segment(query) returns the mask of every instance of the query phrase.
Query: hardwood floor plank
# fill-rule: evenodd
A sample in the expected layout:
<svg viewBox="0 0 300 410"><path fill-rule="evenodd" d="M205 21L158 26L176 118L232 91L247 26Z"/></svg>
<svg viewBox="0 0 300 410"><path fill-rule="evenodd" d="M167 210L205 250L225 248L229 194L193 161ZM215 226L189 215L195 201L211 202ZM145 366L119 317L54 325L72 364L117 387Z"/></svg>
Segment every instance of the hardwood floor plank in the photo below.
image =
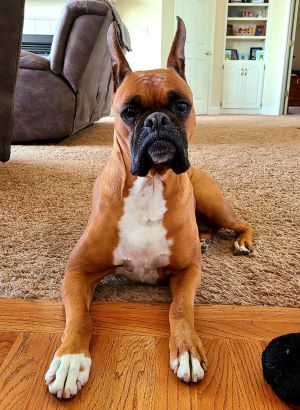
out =
<svg viewBox="0 0 300 410"><path fill-rule="evenodd" d="M115 336L107 335L104 339L100 337L97 344L94 348L94 357L101 359L96 361L93 371L96 376L91 381L89 386L90 404L95 408L99 407L103 409L141 409L152 408L153 393L154 381L153 377L154 367L154 353L157 342L156 338L144 336ZM107 345L105 350L110 353L103 355L103 348L102 343ZM99 380L103 381L99 387ZM99 403L99 397L103 398Z"/></svg>
<svg viewBox="0 0 300 410"><path fill-rule="evenodd" d="M8 410L12 409L12 410L28 408L26 405L27 398L30 397L35 385L41 383L38 370L44 358L44 346L48 346L51 338L50 334L38 334L22 333L14 350L14 347L0 368L0 398L1 408Z"/></svg>
<svg viewBox="0 0 300 410"><path fill-rule="evenodd" d="M0 367L1 365L15 342L18 335L18 333L16 332L0 332Z"/></svg>
<svg viewBox="0 0 300 410"><path fill-rule="evenodd" d="M280 334L300 331L300 317L298 309L286 308L229 306L220 306L202 305L195 307L195 325L200 334L204 337L224 337L233 339L242 338L250 338L260 340L270 339ZM93 302L91 309L93 321L93 332L98 335L104 332L111 332L117 334L160 336L168 336L169 332L168 323L168 304L158 304L152 305L125 303ZM0 330L15 332L21 331L62 333L64 325L64 311L61 303L53 301L20 301L0 300Z"/></svg>
<svg viewBox="0 0 300 410"><path fill-rule="evenodd" d="M206 350L208 361L208 370L205 377L197 387L199 409L207 410L220 409L233 409L233 403L240 405L240 397L235 393L234 374L230 365L230 362L228 350L228 340L214 339L208 341L204 341L204 346Z"/></svg>

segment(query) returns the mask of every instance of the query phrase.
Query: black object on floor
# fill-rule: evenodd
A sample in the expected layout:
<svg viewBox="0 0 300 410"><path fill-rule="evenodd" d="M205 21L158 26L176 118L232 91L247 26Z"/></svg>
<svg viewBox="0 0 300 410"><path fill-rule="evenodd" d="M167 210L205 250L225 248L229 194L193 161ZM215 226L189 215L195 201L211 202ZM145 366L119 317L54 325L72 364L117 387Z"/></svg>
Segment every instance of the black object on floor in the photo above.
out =
<svg viewBox="0 0 300 410"><path fill-rule="evenodd" d="M300 333L292 333L273 339L268 345L262 355L262 361L263 373L265 378L279 398L291 406L300 406Z"/></svg>

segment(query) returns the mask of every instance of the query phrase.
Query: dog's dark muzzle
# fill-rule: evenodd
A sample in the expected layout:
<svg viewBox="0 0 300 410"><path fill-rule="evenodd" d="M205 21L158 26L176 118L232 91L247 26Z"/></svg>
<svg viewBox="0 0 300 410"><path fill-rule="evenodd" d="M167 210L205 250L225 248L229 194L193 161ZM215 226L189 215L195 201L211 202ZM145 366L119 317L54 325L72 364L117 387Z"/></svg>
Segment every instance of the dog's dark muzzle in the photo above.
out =
<svg viewBox="0 0 300 410"><path fill-rule="evenodd" d="M173 159L176 154L176 149L175 145L171 142L167 140L159 138L160 139L154 140L154 142L149 146L148 150L148 154L154 165L164 165L170 163Z"/></svg>
<svg viewBox="0 0 300 410"><path fill-rule="evenodd" d="M188 159L187 142L185 135L180 126L175 123L165 114L161 112L156 112L151 114L144 120L142 125L137 127L131 146L132 154L132 164L131 171L133 175L142 176L146 176L151 168L171 168L175 173L179 174L186 171L191 166Z"/></svg>

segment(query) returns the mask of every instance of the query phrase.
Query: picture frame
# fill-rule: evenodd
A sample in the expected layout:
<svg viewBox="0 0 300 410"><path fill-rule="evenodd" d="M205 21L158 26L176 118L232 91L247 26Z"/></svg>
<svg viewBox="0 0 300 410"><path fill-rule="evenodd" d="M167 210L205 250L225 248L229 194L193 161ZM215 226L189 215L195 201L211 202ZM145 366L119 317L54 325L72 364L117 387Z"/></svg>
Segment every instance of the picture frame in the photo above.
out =
<svg viewBox="0 0 300 410"><path fill-rule="evenodd" d="M266 24L257 24L255 30L255 36L265 36L266 32Z"/></svg>
<svg viewBox="0 0 300 410"><path fill-rule="evenodd" d="M231 50L227 50L226 48L224 56L225 61L231 60Z"/></svg>
<svg viewBox="0 0 300 410"><path fill-rule="evenodd" d="M227 24L227 30L226 35L229 36L234 36L234 32L233 25L231 24Z"/></svg>
<svg viewBox="0 0 300 410"><path fill-rule="evenodd" d="M237 30L235 34L237 36L253 36L254 34L254 27L250 25L251 26L240 25L242 26L237 26Z"/></svg>
<svg viewBox="0 0 300 410"><path fill-rule="evenodd" d="M225 60L238 60L238 51L235 49L226 49L225 52Z"/></svg>
<svg viewBox="0 0 300 410"><path fill-rule="evenodd" d="M247 60L249 59L248 54L247 52L238 52L238 59L241 60Z"/></svg>
<svg viewBox="0 0 300 410"><path fill-rule="evenodd" d="M263 48L261 47L251 47L250 50L250 60L256 60L256 55L257 51L263 50Z"/></svg>
<svg viewBox="0 0 300 410"><path fill-rule="evenodd" d="M256 60L259 61L263 61L264 59L264 50L257 50L256 53Z"/></svg>
<svg viewBox="0 0 300 410"><path fill-rule="evenodd" d="M254 17L254 11L250 10L244 10L243 13L243 17Z"/></svg>

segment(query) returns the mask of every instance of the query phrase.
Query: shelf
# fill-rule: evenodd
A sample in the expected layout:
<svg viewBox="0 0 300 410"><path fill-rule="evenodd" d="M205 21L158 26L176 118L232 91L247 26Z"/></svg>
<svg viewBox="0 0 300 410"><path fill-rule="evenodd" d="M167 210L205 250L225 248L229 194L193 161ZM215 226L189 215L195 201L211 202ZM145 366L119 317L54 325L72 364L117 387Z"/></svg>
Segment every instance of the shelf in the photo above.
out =
<svg viewBox="0 0 300 410"><path fill-rule="evenodd" d="M257 40L257 41L261 40L265 40L266 38L266 36L226 36L226 39L231 40Z"/></svg>
<svg viewBox="0 0 300 410"><path fill-rule="evenodd" d="M251 59L245 60L225 60L224 58L223 63L223 64L235 62L233 63L244 63L246 62L252 64L265 64L265 60L249 60Z"/></svg>
<svg viewBox="0 0 300 410"><path fill-rule="evenodd" d="M266 21L269 19L266 17L227 17L227 21L258 21Z"/></svg>
<svg viewBox="0 0 300 410"><path fill-rule="evenodd" d="M228 3L228 6L231 7L268 7L269 5L269 3L260 3L256 4L250 3Z"/></svg>

